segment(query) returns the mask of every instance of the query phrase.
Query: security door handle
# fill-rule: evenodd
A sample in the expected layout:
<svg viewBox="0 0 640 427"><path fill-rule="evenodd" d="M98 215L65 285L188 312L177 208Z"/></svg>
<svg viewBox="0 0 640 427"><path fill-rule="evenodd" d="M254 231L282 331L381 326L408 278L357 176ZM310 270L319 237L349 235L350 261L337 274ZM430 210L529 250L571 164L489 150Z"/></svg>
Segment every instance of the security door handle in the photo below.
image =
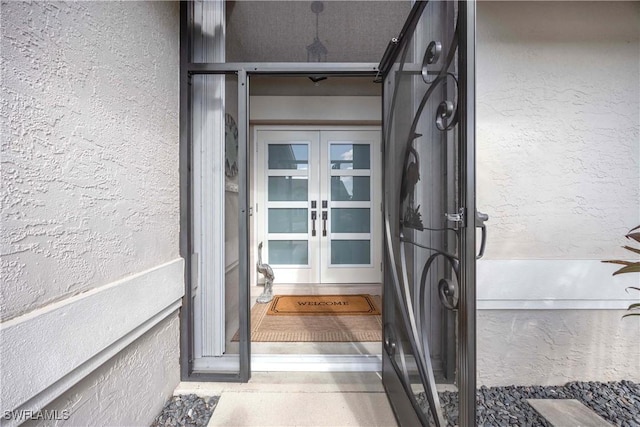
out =
<svg viewBox="0 0 640 427"><path fill-rule="evenodd" d="M487 230L485 222L489 220L489 216L488 215L478 211L476 211L475 226L481 228L481 241L479 253L476 257L477 260L483 257L485 250L487 238Z"/></svg>
<svg viewBox="0 0 640 427"><path fill-rule="evenodd" d="M326 227L327 215L327 211L323 211L322 213L323 227L322 235L325 236L327 235Z"/></svg>
<svg viewBox="0 0 640 427"><path fill-rule="evenodd" d="M313 210L311 211L312 229L312 236L316 236L316 224L317 214L315 210Z"/></svg>

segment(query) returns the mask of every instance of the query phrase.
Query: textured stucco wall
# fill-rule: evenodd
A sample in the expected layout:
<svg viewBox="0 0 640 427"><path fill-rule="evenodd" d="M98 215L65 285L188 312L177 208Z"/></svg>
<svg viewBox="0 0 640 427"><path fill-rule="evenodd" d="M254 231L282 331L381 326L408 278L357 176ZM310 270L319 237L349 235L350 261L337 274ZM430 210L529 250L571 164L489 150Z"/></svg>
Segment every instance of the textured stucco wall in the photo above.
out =
<svg viewBox="0 0 640 427"><path fill-rule="evenodd" d="M640 318L620 318L626 311L618 310L483 310L478 313L477 352L478 385L559 385L576 380L589 381L640 380Z"/></svg>
<svg viewBox="0 0 640 427"><path fill-rule="evenodd" d="M490 215L486 259L603 259L629 255L620 247L627 229L640 224L640 43L640 2L478 2L477 61L477 140L478 209Z"/></svg>
<svg viewBox="0 0 640 427"><path fill-rule="evenodd" d="M1 2L2 101L0 107L2 133L1 222L2 258L1 321L18 320L42 314L52 302L115 282L179 258L179 8L177 2ZM179 380L179 320L175 312L50 404L50 409L71 410L70 425L149 425ZM85 326L100 318L103 307L97 306L83 321ZM34 352L48 352L53 360L58 356L55 347L44 349L33 339ZM131 302L132 308L145 304L145 297ZM91 335L79 334L79 343L92 339Z"/></svg>
<svg viewBox="0 0 640 427"><path fill-rule="evenodd" d="M595 260L619 257L630 258L630 253L621 249L627 229L640 224L640 2L483 2L478 2L477 67L478 209L489 214L486 260ZM640 380L640 319L621 319L622 310L482 310L478 312L478 383L489 385L528 384L561 384L573 380ZM611 297L623 289L614 277L604 281L580 279L581 275L553 264L559 275L548 283L531 283L532 272L523 267L509 284L509 296L517 295L517 286L534 286L549 298L559 295L552 283L564 280L565 298L583 299L602 298L602 289L612 288ZM490 277L481 277L482 284L497 282ZM500 298L500 289L488 297ZM567 269L580 263L567 261ZM528 263L536 268L545 268L535 263ZM523 290L522 295L536 294Z"/></svg>
<svg viewBox="0 0 640 427"><path fill-rule="evenodd" d="M10 2L2 2L2 102L0 107L2 131L2 277L1 320L8 319L94 287L103 285L178 257L179 207L178 148L179 54L179 15L177 3L168 2Z"/></svg>
<svg viewBox="0 0 640 427"><path fill-rule="evenodd" d="M172 395L174 389L179 380L179 316L174 313L102 366L43 409L51 411L68 411L69 419L54 425L75 426L100 425L123 426L149 426L160 411L167 397ZM53 425L49 422L34 422L30 425Z"/></svg>

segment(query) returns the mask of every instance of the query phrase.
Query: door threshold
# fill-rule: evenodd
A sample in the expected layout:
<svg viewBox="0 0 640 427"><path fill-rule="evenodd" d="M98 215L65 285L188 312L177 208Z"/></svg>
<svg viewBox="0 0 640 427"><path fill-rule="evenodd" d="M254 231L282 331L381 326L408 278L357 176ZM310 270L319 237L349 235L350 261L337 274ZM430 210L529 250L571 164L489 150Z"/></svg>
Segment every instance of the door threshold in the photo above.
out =
<svg viewBox="0 0 640 427"><path fill-rule="evenodd" d="M252 372L269 371L316 372L380 372L382 368L382 358L381 354L365 355L360 354L356 355L344 355L334 354L330 355L304 354L253 354L251 357L251 368Z"/></svg>
<svg viewBox="0 0 640 427"><path fill-rule="evenodd" d="M378 283L366 284L305 284L286 284L274 283L273 290L275 295L336 295L359 294L382 295L382 284ZM262 292L263 287L256 287L255 291Z"/></svg>

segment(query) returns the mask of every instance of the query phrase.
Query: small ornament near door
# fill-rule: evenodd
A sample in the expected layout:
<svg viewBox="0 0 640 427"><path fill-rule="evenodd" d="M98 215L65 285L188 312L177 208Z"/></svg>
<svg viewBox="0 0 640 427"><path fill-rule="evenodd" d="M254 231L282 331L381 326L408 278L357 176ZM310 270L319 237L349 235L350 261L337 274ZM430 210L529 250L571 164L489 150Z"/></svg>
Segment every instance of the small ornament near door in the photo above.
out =
<svg viewBox="0 0 640 427"><path fill-rule="evenodd" d="M227 113L225 117L225 175L230 178L235 177L238 172L238 164L237 160L238 156L238 129L235 121L231 115Z"/></svg>
<svg viewBox="0 0 640 427"><path fill-rule="evenodd" d="M263 293L257 298L257 303L266 303L270 302L273 298L273 293L272 288L275 277L272 268L266 263L262 263L262 250L263 244L261 241L258 246L258 254L257 271L265 277L265 284Z"/></svg>

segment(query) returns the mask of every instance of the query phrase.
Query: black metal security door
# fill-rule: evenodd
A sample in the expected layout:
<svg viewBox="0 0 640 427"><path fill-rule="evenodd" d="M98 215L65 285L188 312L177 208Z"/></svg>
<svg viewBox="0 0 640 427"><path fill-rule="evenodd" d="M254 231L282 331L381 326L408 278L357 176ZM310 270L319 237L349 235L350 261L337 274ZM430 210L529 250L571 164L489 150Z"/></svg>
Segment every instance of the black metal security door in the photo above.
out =
<svg viewBox="0 0 640 427"><path fill-rule="evenodd" d="M383 382L400 426L446 425L436 389L436 382L455 382L459 392L459 425L470 426L475 424L475 228L484 224L476 213L475 200L474 113L474 66L475 2L416 2L399 36L391 42L379 67L384 85L384 161L385 201L384 206L385 260Z"/></svg>

